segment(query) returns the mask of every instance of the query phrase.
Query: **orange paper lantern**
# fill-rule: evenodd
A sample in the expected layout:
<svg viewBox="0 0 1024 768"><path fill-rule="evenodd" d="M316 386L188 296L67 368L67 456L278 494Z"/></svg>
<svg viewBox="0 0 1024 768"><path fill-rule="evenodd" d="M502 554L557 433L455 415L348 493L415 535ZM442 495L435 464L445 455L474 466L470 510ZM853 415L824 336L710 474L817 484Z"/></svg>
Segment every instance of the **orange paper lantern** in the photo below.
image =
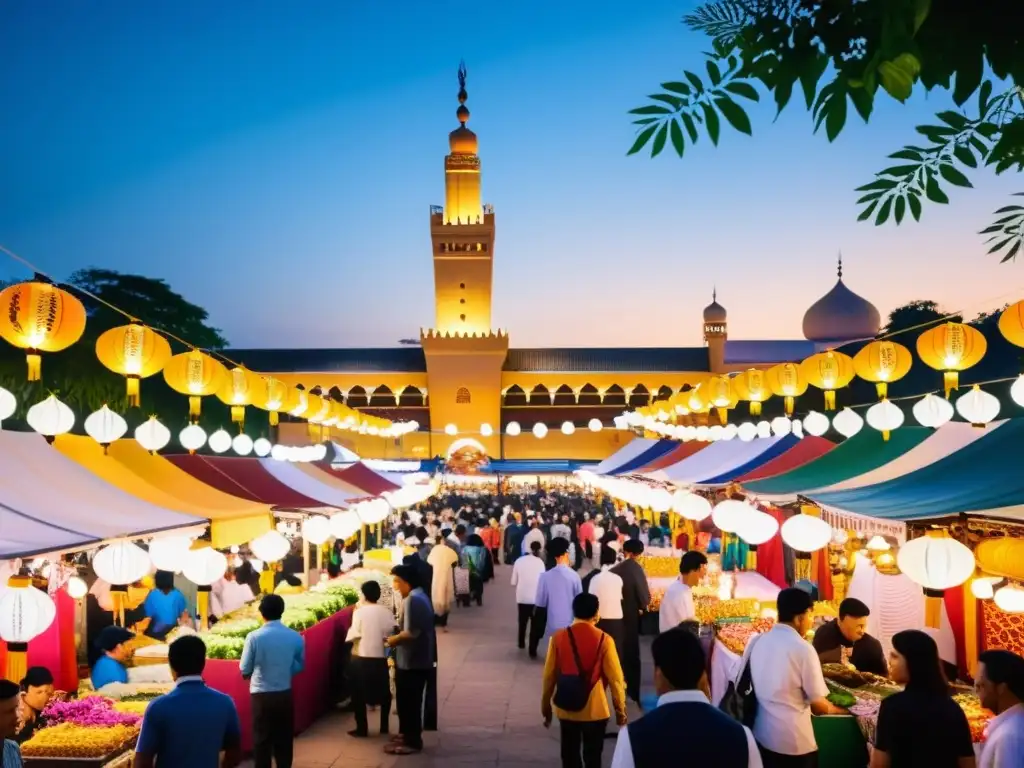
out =
<svg viewBox="0 0 1024 768"><path fill-rule="evenodd" d="M231 407L231 417L232 421L241 425L244 423L245 406L252 404L257 404L267 399L267 382L265 378L241 366L237 366L227 371L227 376L215 393L218 399Z"/></svg>
<svg viewBox="0 0 1024 768"><path fill-rule="evenodd" d="M109 369L126 377L127 381L127 394L129 406L140 406L140 379L149 377L161 371L171 358L172 354L168 340L148 327L134 322L128 325L113 328L101 334L96 343L96 354L101 363Z"/></svg>
<svg viewBox="0 0 1024 768"><path fill-rule="evenodd" d="M926 365L944 373L944 388L947 399L953 389L958 388L959 381L958 376L959 372L974 366L983 358L987 348L987 341L982 333L970 325L952 322L948 322L924 332L919 336L916 343L918 355Z"/></svg>
<svg viewBox="0 0 1024 768"><path fill-rule="evenodd" d="M903 378L911 370L913 358L909 349L902 345L888 340L872 341L863 347L853 358L854 371L862 379L876 383L876 389L879 399L885 399L888 395L888 384Z"/></svg>
<svg viewBox="0 0 1024 768"><path fill-rule="evenodd" d="M265 387L260 391L264 395L258 401L254 400L252 404L261 409L269 412L269 423L272 427L279 423L279 412L286 409L292 391L282 380L268 376L263 376Z"/></svg>
<svg viewBox="0 0 1024 768"><path fill-rule="evenodd" d="M790 416L793 412L795 397L803 395L809 385L798 365L791 363L783 363L772 367L765 374L768 385L773 394L784 398L785 413Z"/></svg>
<svg viewBox="0 0 1024 768"><path fill-rule="evenodd" d="M824 391L824 407L826 411L835 410L836 404L836 395L835 390L847 386L854 377L855 373L852 358L846 354L830 350L807 357L800 365L801 373L808 383Z"/></svg>
<svg viewBox="0 0 1024 768"><path fill-rule="evenodd" d="M86 321L86 312L82 302L70 293L52 284L39 281L30 281L9 286L0 292L0 336L13 346L26 350L28 381L39 381L41 376L41 352L56 352L64 350L80 339L85 329Z"/></svg>
<svg viewBox="0 0 1024 768"><path fill-rule="evenodd" d="M762 403L772 396L772 392L768 384L765 371L751 368L745 371L740 372L732 378L733 388L739 399L749 402L749 411L751 416L761 415Z"/></svg>
<svg viewBox="0 0 1024 768"><path fill-rule="evenodd" d="M1020 301L1009 306L1001 312L998 322L999 329L1003 336L1011 343L1020 347L1024 347L1024 301Z"/></svg>
<svg viewBox="0 0 1024 768"><path fill-rule="evenodd" d="M221 363L198 349L175 355L164 365L163 374L166 383L174 390L189 397L189 412L193 420L198 419L201 411L201 397L213 394L223 385L227 378L227 370Z"/></svg>
<svg viewBox="0 0 1024 768"><path fill-rule="evenodd" d="M728 420L728 410L735 407L738 401L737 395L733 388L731 380L728 376L712 376L702 387L702 392L709 406L716 408L721 424L726 424Z"/></svg>

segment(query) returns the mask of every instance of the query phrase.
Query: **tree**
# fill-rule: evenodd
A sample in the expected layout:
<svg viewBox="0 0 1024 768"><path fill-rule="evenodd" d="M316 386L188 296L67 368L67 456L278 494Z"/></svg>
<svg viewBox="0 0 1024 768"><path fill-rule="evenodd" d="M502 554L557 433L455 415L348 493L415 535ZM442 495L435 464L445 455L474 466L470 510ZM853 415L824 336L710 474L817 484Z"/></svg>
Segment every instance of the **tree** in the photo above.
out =
<svg viewBox="0 0 1024 768"><path fill-rule="evenodd" d="M927 300L914 300L892 310L889 315L886 325L882 328L880 335L889 336L906 332L908 336L915 338L925 330L946 321L962 322L962 317L957 314L951 315L940 309L935 301Z"/></svg>
<svg viewBox="0 0 1024 768"><path fill-rule="evenodd" d="M889 156L899 163L886 168L860 188L861 221L902 223L908 214L919 221L924 203L949 203L943 185L972 187L969 175L984 168L998 173L1024 168L1024 98L1018 84L1024 82L1024 52L1018 27L1007 18L1008 3L999 0L830 0L719 0L705 4L683 19L687 27L711 37L712 51L706 54L706 77L686 70L680 80L661 83L662 92L649 95L650 103L632 110L639 131L629 155L649 145L652 157L661 153L669 141L679 157L703 133L717 146L723 121L744 134L753 132L742 101L758 101L764 91L772 96L780 114L798 87L817 131L823 126L828 140L833 141L845 127L850 107L867 123L879 92L904 103L916 89L950 91L959 110L937 112L937 124L917 126L924 146L908 145ZM1002 252L1002 262L1016 258L1024 241L1024 205L1009 205L994 212L998 218L980 234L989 235L990 253Z"/></svg>

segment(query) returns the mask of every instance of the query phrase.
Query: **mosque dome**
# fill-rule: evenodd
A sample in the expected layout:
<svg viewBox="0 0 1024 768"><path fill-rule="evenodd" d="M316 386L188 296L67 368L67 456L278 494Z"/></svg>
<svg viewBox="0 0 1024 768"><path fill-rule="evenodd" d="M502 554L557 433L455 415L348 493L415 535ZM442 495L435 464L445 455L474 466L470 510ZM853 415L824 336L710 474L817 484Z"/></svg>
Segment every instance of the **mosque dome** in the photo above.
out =
<svg viewBox="0 0 1024 768"><path fill-rule="evenodd" d="M717 294L715 290L713 293L713 302L703 309L703 319L705 323L721 324L727 322L727 313L725 308L717 302Z"/></svg>
<svg viewBox="0 0 1024 768"><path fill-rule="evenodd" d="M842 262L840 257L837 283L831 290L808 309L803 318L803 332L806 339L816 342L845 342L873 337L877 335L881 326L881 317L877 308L868 301L850 290L842 280Z"/></svg>

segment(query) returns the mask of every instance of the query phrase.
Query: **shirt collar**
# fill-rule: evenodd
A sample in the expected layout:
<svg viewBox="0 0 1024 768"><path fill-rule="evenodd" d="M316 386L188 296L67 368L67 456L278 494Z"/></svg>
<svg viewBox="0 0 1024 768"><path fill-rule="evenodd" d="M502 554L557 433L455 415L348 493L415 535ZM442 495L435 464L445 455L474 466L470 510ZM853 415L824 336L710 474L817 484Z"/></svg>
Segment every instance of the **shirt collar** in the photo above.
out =
<svg viewBox="0 0 1024 768"><path fill-rule="evenodd" d="M269 621L265 621L264 626L269 627L274 627L283 626L281 620L271 620Z"/></svg>
<svg viewBox="0 0 1024 768"><path fill-rule="evenodd" d="M711 704L706 696L701 690L675 690L662 695L658 698L657 706L661 706L674 703L698 703Z"/></svg>
<svg viewBox="0 0 1024 768"><path fill-rule="evenodd" d="M203 683L203 679L201 675L186 675L178 678L175 682L175 688L183 684L196 682Z"/></svg>
<svg viewBox="0 0 1024 768"><path fill-rule="evenodd" d="M773 625L771 632L772 631L788 632L802 640L805 639L801 637L795 628L788 624L778 622Z"/></svg>
<svg viewBox="0 0 1024 768"><path fill-rule="evenodd" d="M1024 704L1017 704L994 717L990 722L987 728L987 732L989 736L1000 726L1007 721L1020 717L1024 717Z"/></svg>

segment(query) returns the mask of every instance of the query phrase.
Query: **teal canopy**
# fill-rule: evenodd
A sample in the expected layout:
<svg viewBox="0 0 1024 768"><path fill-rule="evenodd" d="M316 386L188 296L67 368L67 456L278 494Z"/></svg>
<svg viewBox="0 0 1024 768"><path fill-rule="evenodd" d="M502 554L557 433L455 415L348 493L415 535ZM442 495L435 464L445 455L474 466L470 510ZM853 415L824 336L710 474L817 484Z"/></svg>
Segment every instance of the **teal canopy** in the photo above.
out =
<svg viewBox="0 0 1024 768"><path fill-rule="evenodd" d="M878 484L861 488L808 495L818 504L876 518L903 520L945 517L967 512L985 512L1024 504L1024 473L1021 462L1020 450L1024 442L1024 419L1012 419L989 434L936 462L906 475Z"/></svg>

